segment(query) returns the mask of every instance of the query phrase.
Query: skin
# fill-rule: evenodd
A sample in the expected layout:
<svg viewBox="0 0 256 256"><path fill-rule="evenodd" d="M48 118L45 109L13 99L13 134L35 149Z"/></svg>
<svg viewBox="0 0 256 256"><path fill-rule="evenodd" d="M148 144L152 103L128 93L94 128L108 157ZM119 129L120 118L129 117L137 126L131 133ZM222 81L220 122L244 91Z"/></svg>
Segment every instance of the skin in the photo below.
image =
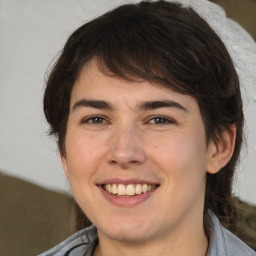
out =
<svg viewBox="0 0 256 256"><path fill-rule="evenodd" d="M138 82L128 82L117 78L104 75L98 70L94 62L90 62L82 70L74 86L71 96L70 109L65 144L66 154L62 158L62 164L66 175L69 180L74 197L82 209L98 230L99 242L95 255L178 255L205 255L207 250L208 242L204 232L203 223L203 212L206 176L207 172L214 174L227 163L232 154L235 136L235 127L223 133L223 139L216 144L212 142L206 145L204 125L196 99L150 83L146 81ZM116 179L120 182L139 179L150 183L157 184L157 188L146 198L135 204L124 200L121 205L107 199L101 186L108 179ZM167 106L146 108L145 103L154 101L168 102Z"/></svg>

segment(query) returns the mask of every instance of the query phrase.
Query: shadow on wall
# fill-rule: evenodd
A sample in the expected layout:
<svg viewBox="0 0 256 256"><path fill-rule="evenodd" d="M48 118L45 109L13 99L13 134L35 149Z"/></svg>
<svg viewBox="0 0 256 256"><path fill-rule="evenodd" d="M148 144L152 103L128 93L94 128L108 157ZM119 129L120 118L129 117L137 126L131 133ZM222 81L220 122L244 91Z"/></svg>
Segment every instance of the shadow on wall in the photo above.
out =
<svg viewBox="0 0 256 256"><path fill-rule="evenodd" d="M35 256L61 242L71 234L71 219L72 199L66 195L56 192L48 190L23 180L0 173L0 202L1 206L0 211L0 255L3 256Z"/></svg>
<svg viewBox="0 0 256 256"><path fill-rule="evenodd" d="M250 33L256 42L256 0L210 0L210 1L219 5L224 8L225 12L226 10L227 17L231 18L241 25L246 31Z"/></svg>
<svg viewBox="0 0 256 256"><path fill-rule="evenodd" d="M0 219L0 255L17 256L33 256L49 249L71 235L75 223L72 214L73 201L69 196L43 188L28 182L0 173L0 200L1 204ZM239 201L239 210L240 220L238 224L238 230L237 235L256 251L256 207Z"/></svg>

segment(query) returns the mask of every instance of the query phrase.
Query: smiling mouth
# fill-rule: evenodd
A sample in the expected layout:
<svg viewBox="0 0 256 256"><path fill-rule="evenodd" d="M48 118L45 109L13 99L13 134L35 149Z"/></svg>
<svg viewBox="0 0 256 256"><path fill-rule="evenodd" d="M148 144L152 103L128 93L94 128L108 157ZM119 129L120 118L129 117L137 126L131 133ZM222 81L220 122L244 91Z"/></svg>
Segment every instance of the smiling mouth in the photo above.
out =
<svg viewBox="0 0 256 256"><path fill-rule="evenodd" d="M103 189L109 193L118 196L133 196L147 193L155 189L158 185L140 184L130 184L126 185L122 184L105 184L101 186L103 187Z"/></svg>

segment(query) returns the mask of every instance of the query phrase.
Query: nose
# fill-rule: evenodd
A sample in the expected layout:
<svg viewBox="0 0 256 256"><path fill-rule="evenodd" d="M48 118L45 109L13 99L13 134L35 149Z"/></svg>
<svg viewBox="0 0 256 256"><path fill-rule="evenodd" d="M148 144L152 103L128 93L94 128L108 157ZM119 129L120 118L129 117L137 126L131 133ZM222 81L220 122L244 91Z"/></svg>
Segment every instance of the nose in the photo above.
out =
<svg viewBox="0 0 256 256"><path fill-rule="evenodd" d="M131 167L132 166L142 164L146 159L146 155L142 144L143 144L140 139L139 136L134 129L124 129L117 132L116 132L114 136L111 138L111 142L109 150L109 160L110 164L115 165L117 165L123 169L127 169Z"/></svg>

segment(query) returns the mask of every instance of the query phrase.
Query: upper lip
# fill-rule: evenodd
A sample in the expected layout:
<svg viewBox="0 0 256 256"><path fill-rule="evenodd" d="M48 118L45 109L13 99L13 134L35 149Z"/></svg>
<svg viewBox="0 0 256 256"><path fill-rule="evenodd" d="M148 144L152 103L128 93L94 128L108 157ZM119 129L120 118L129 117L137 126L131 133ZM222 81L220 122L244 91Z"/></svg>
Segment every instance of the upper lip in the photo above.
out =
<svg viewBox="0 0 256 256"><path fill-rule="evenodd" d="M155 185L159 185L159 183L150 181L143 179L139 179L135 178L129 179L112 178L106 179L105 179L96 185L113 184L122 184L126 185L131 184L142 184Z"/></svg>

